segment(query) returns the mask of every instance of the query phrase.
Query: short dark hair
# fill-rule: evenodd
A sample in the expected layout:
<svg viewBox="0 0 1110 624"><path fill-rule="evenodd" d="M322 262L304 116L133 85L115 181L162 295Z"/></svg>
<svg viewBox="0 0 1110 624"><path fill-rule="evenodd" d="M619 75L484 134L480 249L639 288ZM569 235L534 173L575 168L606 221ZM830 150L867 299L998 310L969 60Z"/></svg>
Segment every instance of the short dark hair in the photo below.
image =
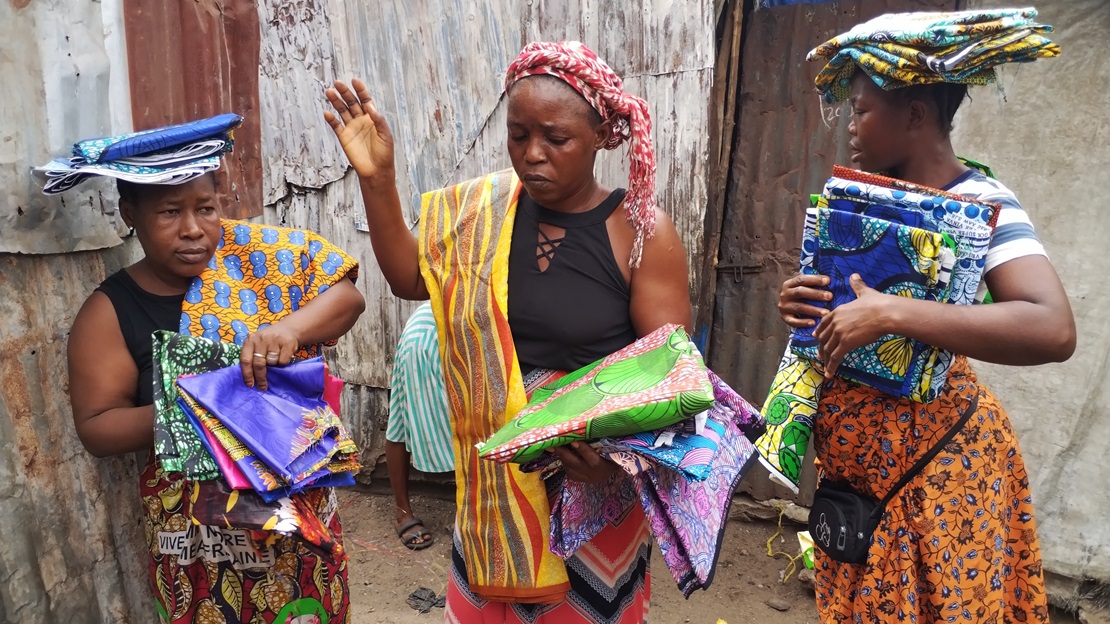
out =
<svg viewBox="0 0 1110 624"><path fill-rule="evenodd" d="M889 92L893 97L902 102L921 101L932 104L936 107L939 125L943 133L947 136L953 129L953 121L956 113L967 96L968 86L964 84L942 82L932 84L914 85L893 90Z"/></svg>
<svg viewBox="0 0 1110 624"><path fill-rule="evenodd" d="M135 204L141 202L143 198L153 190L163 188L168 185L163 185L145 184L133 182L116 178L116 187L120 200ZM213 170L202 175L210 180L215 190L219 190L218 178Z"/></svg>

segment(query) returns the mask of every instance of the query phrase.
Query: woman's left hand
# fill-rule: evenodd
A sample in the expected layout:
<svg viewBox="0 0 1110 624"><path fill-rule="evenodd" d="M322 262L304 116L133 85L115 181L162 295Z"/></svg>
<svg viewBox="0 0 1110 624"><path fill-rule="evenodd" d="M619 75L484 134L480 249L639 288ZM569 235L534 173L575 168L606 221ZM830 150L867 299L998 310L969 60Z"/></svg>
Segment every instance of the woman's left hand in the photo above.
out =
<svg viewBox="0 0 1110 624"><path fill-rule="evenodd" d="M256 387L260 390L266 390L268 386L266 376L267 366L283 366L289 363L300 345L294 333L279 322L247 336L242 346L240 361L244 382L249 387Z"/></svg>
<svg viewBox="0 0 1110 624"><path fill-rule="evenodd" d="M569 445L555 447L551 450L561 462L567 477L572 480L586 483L597 484L605 483L615 474L619 471L619 467L612 461L601 456L588 444L581 442L574 442Z"/></svg>
<svg viewBox="0 0 1110 624"><path fill-rule="evenodd" d="M825 377L832 379L844 357L852 350L873 342L884 335L891 333L891 310L900 297L882 293L867 286L858 274L852 274L850 284L857 297L855 301L838 306L821 319L813 334L819 342L819 355L824 364Z"/></svg>

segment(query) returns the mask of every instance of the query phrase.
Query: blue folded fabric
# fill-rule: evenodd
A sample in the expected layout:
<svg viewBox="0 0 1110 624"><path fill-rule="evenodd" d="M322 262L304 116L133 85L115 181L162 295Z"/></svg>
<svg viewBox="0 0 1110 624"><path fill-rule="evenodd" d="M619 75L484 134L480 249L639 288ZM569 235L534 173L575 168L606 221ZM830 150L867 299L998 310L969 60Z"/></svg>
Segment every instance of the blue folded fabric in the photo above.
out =
<svg viewBox="0 0 1110 624"><path fill-rule="evenodd" d="M73 149L74 156L82 158L89 163L101 163L163 152L169 152L186 145L211 139L230 141L230 133L242 123L243 118L237 114L225 113L214 117L161 128L151 129L119 136L84 140L78 142Z"/></svg>

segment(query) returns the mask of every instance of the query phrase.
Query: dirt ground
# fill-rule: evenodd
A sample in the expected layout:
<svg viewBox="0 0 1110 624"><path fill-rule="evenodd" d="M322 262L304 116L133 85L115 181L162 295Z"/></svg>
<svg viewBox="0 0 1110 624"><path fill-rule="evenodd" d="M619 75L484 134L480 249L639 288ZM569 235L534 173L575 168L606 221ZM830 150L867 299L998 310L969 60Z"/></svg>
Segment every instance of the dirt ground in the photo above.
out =
<svg viewBox="0 0 1110 624"><path fill-rule="evenodd" d="M450 565L450 530L455 508L449 492L425 491L412 499L415 512L435 535L435 545L418 553L406 550L394 534L393 499L376 487L371 490L344 489L340 494L345 543L351 558L349 576L354 624L398 624L442 622L442 608L423 615L407 606L406 599L418 587L426 587L441 595L445 591ZM766 557L766 541L778 530L774 524L731 521L728 527L716 577L709 591L697 592L688 600L684 600L657 553L653 553L653 579L650 623L715 624L719 618L731 624L758 622L762 624L817 624L813 593L793 577L784 584L779 581L787 559ZM797 552L796 526L789 526L784 533L786 541L779 541L782 549ZM774 601L781 612L765 603Z"/></svg>
<svg viewBox="0 0 1110 624"><path fill-rule="evenodd" d="M393 500L384 478L372 487L344 488L339 489L345 541L351 560L349 576L354 624L428 624L442 622L444 610L437 608L423 615L406 605L406 597L422 586L443 595L450 567L450 532L454 514L453 491L424 486L413 497L414 510L435 534L435 545L417 553L404 548L394 533ZM719 618L730 624L818 624L813 591L792 577L785 584L779 581L788 564L785 557L771 558L766 555L767 542L778 530L774 523L733 520L728 526L717 573L710 590L695 593L689 600L684 600L657 553L653 554L653 586L649 621L653 624L716 624ZM796 554L798 525L786 524L782 536L774 541L776 548ZM1052 624L1079 624L1077 620L1069 614L1053 610Z"/></svg>

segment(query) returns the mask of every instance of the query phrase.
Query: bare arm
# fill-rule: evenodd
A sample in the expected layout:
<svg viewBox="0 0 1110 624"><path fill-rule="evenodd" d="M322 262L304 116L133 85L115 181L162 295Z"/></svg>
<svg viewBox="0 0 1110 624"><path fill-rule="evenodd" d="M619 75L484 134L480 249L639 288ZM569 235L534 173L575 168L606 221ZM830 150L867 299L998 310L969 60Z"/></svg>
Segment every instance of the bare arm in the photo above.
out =
<svg viewBox="0 0 1110 624"><path fill-rule="evenodd" d="M673 222L666 213L656 210L656 235L645 240L640 266L632 271L630 313L637 335L643 337L667 323L682 324L688 332L692 332L692 320L689 289L689 278L685 251Z"/></svg>
<svg viewBox="0 0 1110 624"><path fill-rule="evenodd" d="M1070 304L1057 274L1047 258L1037 255L1014 259L995 268L985 278L996 303L988 305L956 306L882 294L854 279L853 285L858 299L827 314L815 331L830 376L847 352L887 334L903 335L933 346L985 361L1007 365L1027 366L1067 360L1075 350L1076 328Z"/></svg>
<svg viewBox="0 0 1110 624"><path fill-rule="evenodd" d="M123 454L148 449L153 443L153 405L135 406L139 372L120 331L115 311L107 295L95 291L85 302L74 321L68 341L69 388L75 429L83 445L89 453L99 457Z"/></svg>
<svg viewBox="0 0 1110 624"><path fill-rule="evenodd" d="M335 133L348 159L358 175L370 232L373 251L393 294L403 299L426 300L429 296L419 269L418 243L408 227L403 215L395 178L393 137L387 123L374 105L368 90L362 80L356 79L352 83L353 89L340 81L335 82L335 87L326 91L326 95L336 112L325 111L325 118Z"/></svg>

